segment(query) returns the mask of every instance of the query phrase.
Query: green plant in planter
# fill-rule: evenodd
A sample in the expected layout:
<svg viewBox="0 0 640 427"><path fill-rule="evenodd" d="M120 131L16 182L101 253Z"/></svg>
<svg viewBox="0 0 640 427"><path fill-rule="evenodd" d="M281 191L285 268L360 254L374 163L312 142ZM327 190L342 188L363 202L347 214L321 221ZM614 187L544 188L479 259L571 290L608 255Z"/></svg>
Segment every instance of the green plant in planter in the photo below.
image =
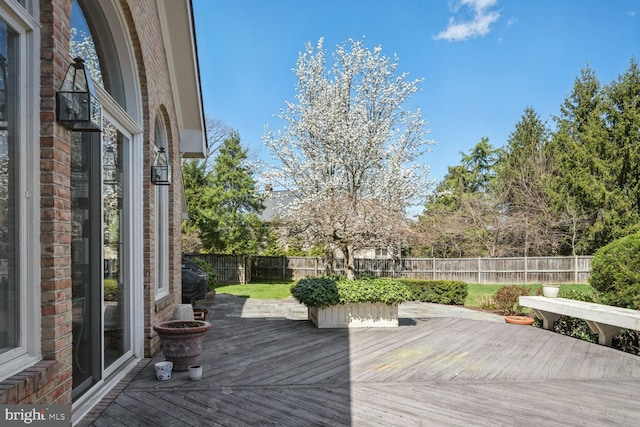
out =
<svg viewBox="0 0 640 427"><path fill-rule="evenodd" d="M316 278L307 278L301 279L291 287L291 294L296 300L310 307L322 308L339 304L340 300L336 283L336 279L325 277L318 277Z"/></svg>
<svg viewBox="0 0 640 427"><path fill-rule="evenodd" d="M411 299L411 294L400 281L387 278L361 279L357 280L337 279L333 277L321 277L319 278L309 278L301 279L291 288L291 292L295 299L309 307L322 308L340 304L362 303L366 302L375 303L383 303L388 305L397 304Z"/></svg>

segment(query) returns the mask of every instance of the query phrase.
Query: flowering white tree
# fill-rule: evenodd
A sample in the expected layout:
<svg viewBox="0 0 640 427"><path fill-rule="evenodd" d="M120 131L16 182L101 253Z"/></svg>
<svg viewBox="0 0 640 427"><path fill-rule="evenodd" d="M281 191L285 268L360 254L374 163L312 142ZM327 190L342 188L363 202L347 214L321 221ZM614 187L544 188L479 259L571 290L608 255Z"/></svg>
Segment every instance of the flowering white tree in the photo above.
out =
<svg viewBox="0 0 640 427"><path fill-rule="evenodd" d="M408 81L406 73L397 75L398 58L383 57L381 46L371 52L359 41L352 40L337 46L332 67L327 69L323 42L320 38L316 50L307 42L305 52L300 54L294 71L297 77L297 102L288 102L278 116L289 124L275 134L267 130L263 138L275 161L268 176L275 184L291 191L298 202L283 215L293 232L306 237L310 243L327 245L341 249L347 262L347 277L354 277L354 251L367 247L397 247L404 239L406 228L405 212L407 207L420 203L428 188L428 167L415 163L431 142L425 139L427 132L419 109L412 113L402 107L417 89L421 80Z"/></svg>

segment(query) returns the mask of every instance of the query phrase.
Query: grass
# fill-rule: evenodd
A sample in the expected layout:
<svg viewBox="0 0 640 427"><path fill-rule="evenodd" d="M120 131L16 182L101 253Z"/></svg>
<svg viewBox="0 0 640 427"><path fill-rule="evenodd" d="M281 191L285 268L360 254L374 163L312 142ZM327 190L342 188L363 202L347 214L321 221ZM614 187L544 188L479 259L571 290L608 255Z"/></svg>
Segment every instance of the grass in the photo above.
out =
<svg viewBox="0 0 640 427"><path fill-rule="evenodd" d="M485 300L493 296L498 289L506 285L500 284L468 284L468 295L465 301L465 306L475 308L480 308L483 300ZM560 288L561 291L574 290L584 293L592 293L593 289L590 285L584 284L563 284ZM528 287L531 289L530 295L536 295L537 290L541 288L542 284L530 284L526 285L518 285Z"/></svg>
<svg viewBox="0 0 640 427"><path fill-rule="evenodd" d="M291 296L290 287L296 282L292 281L271 281L267 282L258 282L241 285L243 284L221 285L216 287L216 292L219 293L231 294L239 297L261 299L284 299Z"/></svg>
<svg viewBox="0 0 640 427"><path fill-rule="evenodd" d="M220 293L231 294L239 297L261 299L284 299L291 296L290 288L296 281L266 281L246 284L220 285L216 287L216 292ZM468 284L468 294L464 306L474 308L481 308L482 301L492 297L499 288L506 285L498 284ZM573 289L585 293L591 293L593 290L590 285L582 284L576 285L561 285L561 291L564 291ZM531 295L535 295L538 289L541 288L541 284L532 284L528 285L520 285L531 288Z"/></svg>

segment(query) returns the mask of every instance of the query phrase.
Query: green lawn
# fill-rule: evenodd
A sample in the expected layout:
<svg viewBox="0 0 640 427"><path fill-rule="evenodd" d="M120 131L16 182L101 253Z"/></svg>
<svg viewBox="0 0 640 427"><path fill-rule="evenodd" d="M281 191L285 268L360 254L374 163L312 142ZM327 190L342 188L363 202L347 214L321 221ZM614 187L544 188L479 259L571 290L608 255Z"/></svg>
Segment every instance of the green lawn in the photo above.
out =
<svg viewBox="0 0 640 427"><path fill-rule="evenodd" d="M221 285L216 287L216 292L235 295L240 297L262 299L284 299L291 296L290 287L296 282L292 281L276 281L272 282L260 282L245 284Z"/></svg>
<svg viewBox="0 0 640 427"><path fill-rule="evenodd" d="M468 307L481 308L482 301L493 296L498 289L506 285L498 284L468 284L468 294L464 305ZM561 291L576 290L585 293L592 293L593 289L590 285L584 284L578 284L576 285L561 285ZM523 286L531 288L531 295L535 295L537 290L543 286L540 284L531 284L527 285L519 285Z"/></svg>
<svg viewBox="0 0 640 427"><path fill-rule="evenodd" d="M292 281L275 281L271 282L258 282L246 284L221 285L216 287L216 292L230 294L246 298L267 299L284 299L290 296L290 287L296 282ZM476 308L480 308L483 300L492 297L499 288L506 285L496 284L469 284L468 291L468 295L465 301L465 306ZM584 293L594 292L590 285L561 285L561 291L564 290L574 289ZM533 284L529 285L523 285L531 288L531 295L535 295L536 291L542 286L539 284Z"/></svg>

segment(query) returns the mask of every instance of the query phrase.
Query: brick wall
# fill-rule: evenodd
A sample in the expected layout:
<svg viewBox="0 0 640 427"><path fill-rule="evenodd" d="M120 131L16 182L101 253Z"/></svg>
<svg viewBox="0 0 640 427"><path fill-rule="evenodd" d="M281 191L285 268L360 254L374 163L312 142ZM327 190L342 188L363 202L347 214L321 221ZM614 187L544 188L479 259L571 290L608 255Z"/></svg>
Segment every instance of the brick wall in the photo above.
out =
<svg viewBox="0 0 640 427"><path fill-rule="evenodd" d="M40 119L41 123L40 151L41 203L41 317L42 333L41 348L43 359L51 363L37 365L36 371L27 370L15 377L24 378L26 391L31 386L36 387L32 394L18 394L19 402L38 403L42 402L66 404L71 402L72 377L71 252L70 157L70 133L55 122L55 94L61 84L71 59L68 53L69 23L72 0L40 0L41 32L41 79L40 83L41 107Z"/></svg>
<svg viewBox="0 0 640 427"><path fill-rule="evenodd" d="M0 382L0 404L70 404L72 388L72 301L71 260L70 143L71 133L55 122L55 95L72 60L68 53L72 0L39 0L41 29L40 64L42 73L40 83L40 141L41 299L41 349L43 360L30 368ZM151 325L172 317L174 303L179 303L181 290L181 188L179 136L156 3L148 0L117 0L124 12L138 67L143 110L144 172L143 189L144 241L144 284L145 338L144 346L145 356L149 357L158 350L159 341ZM170 281L170 295L159 301L155 300L154 261L154 196L155 186L150 183L149 170L154 154L154 122L157 114L161 114L167 130L168 152L174 172L172 184L169 188L170 224Z"/></svg>
<svg viewBox="0 0 640 427"><path fill-rule="evenodd" d="M145 340L144 347L145 357L150 357L159 350L159 338L151 326L161 321L171 319L173 315L173 304L181 302L181 205L182 189L178 132L174 103L161 29L155 2L151 3L139 0L121 1L131 36L134 41L135 53L138 65L143 106L144 128L144 152L145 174L143 178L144 186L144 260L145 294L144 298L145 316ZM169 277L169 296L156 301L155 296L155 269L156 269L154 232L155 228L154 207L156 186L150 182L149 168L155 157L155 146L154 123L159 113L167 131L167 151L173 171L172 184L169 188L169 227L170 255Z"/></svg>

